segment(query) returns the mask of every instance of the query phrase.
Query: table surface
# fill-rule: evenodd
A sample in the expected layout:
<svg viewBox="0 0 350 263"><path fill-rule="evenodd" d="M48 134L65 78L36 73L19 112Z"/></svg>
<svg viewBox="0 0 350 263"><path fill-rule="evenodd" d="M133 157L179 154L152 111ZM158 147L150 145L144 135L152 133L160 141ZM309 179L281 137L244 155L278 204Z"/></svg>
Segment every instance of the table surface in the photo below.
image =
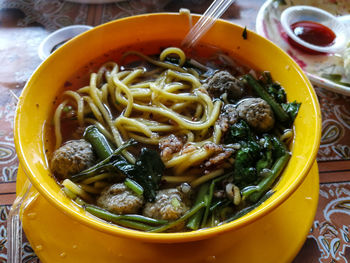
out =
<svg viewBox="0 0 350 263"><path fill-rule="evenodd" d="M38 47L42 40L51 32L62 27L74 24L85 24L93 26L123 17L143 13L167 11L177 11L182 7L188 8L195 13L203 13L212 1L205 0L141 0L119 1L111 4L91 5L75 3L61 0L0 0L0 141L0 262L7 262L6 237L6 220L12 203L15 197L15 188L18 163L13 140L13 121L16 104L16 96L19 96L27 80L41 61L37 54ZM350 110L350 98L314 86L320 102L322 115L322 133L321 144L317 158L319 169L320 183L319 202L316 216L311 230L303 247L293 262L297 263L306 262L310 263L315 262L329 263L333 262L350 263ZM225 14L222 18L254 30L256 14L265 0L237 0ZM24 236L23 243L23 262L40 262Z"/></svg>

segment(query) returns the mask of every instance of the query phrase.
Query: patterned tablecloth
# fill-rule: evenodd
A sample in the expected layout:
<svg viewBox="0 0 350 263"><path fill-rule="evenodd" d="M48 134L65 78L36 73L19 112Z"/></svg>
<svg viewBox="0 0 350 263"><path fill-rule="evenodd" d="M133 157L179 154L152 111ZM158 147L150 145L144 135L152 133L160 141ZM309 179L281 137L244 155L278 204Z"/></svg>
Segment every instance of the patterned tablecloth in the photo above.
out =
<svg viewBox="0 0 350 263"><path fill-rule="evenodd" d="M10 207L15 197L16 174L18 165L13 139L13 121L16 104L16 96L20 95L21 91L31 74L41 62L37 54L38 47L42 40L51 32L62 27L74 24L81 24L96 25L119 18L141 13L165 11L178 11L182 6L196 13L202 13L212 1L202 0L143 0L121 1L109 4L95 5L79 4L61 0L0 0L0 174L0 262L7 262L7 238L6 221ZM319 204L313 226L303 247L295 259L294 263L309 262L316 262L329 263L333 262L350 263L350 110L350 98L315 87L321 105L323 122L321 146L317 158L319 167L320 183ZM264 0L239 0L225 13L224 18L254 30L255 26L255 17ZM39 262L29 243L23 238L23 262Z"/></svg>

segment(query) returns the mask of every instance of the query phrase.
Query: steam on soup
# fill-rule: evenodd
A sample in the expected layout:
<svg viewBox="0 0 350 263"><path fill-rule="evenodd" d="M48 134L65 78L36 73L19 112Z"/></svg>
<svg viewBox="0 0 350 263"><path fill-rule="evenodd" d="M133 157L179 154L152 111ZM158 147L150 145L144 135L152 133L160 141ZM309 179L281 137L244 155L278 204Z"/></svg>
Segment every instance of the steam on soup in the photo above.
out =
<svg viewBox="0 0 350 263"><path fill-rule="evenodd" d="M269 72L258 73L235 63L231 58L219 52L202 64L200 58L188 59L183 50L175 47L165 48L158 56L148 56L135 51L125 52L120 62L106 62L95 73L91 73L89 83L77 89L66 90L62 95L53 117L56 147L50 159L50 167L66 194L90 213L104 220L129 228L152 232L187 231L216 226L233 220L253 209L271 195L271 189L290 158L287 144L293 135L291 128L300 105L296 102L288 103L284 89L273 80Z"/></svg>

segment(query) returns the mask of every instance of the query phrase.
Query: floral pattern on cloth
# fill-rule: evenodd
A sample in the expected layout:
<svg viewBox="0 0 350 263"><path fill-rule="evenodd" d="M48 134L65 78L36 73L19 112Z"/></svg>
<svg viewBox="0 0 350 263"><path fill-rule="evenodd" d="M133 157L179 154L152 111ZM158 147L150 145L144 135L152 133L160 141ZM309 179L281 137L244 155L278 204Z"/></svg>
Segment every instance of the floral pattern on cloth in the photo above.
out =
<svg viewBox="0 0 350 263"><path fill-rule="evenodd" d="M8 261L7 254L7 221L8 215L10 210L10 206L6 205L1 205L0 208L0 263L4 263ZM39 263L39 260L37 256L36 256L25 235L23 231L22 233L22 263Z"/></svg>
<svg viewBox="0 0 350 263"><path fill-rule="evenodd" d="M15 149L13 138L13 128L14 108L14 104L11 103L4 106L0 106L0 182L10 182L16 180L16 174L18 165L18 161ZM1 82L0 84L0 93L1 91Z"/></svg>
<svg viewBox="0 0 350 263"><path fill-rule="evenodd" d="M322 132L320 148L318 152L317 161L335 160L350 160L350 97L339 94L320 88L316 87L316 90L322 111Z"/></svg>
<svg viewBox="0 0 350 263"><path fill-rule="evenodd" d="M49 0L51 1L43 0L32 1L24 0L0 0L0 7L3 9L10 9L18 14L17 17L16 26L20 27L37 26L45 27L47 30L52 31L68 25L77 24L86 24L88 12L88 5L84 5L76 4L60 0Z"/></svg>
<svg viewBox="0 0 350 263"><path fill-rule="evenodd" d="M350 183L336 183L332 184L321 184L320 189L319 204L318 209L314 223L302 250L299 253L293 263L305 262L305 258L311 258L309 254L314 254L318 260L319 263L348 263L350 259Z"/></svg>

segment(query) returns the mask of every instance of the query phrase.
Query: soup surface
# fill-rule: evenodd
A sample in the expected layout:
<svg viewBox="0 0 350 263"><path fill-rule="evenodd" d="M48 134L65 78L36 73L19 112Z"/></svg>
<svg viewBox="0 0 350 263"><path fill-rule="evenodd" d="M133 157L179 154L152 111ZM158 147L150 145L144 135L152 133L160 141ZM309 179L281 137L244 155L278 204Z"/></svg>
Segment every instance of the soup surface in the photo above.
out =
<svg viewBox="0 0 350 263"><path fill-rule="evenodd" d="M186 52L176 47L163 48L153 55L147 56L141 51L131 51L129 46L124 50L112 51L83 68L71 79L65 82L62 93L55 103L52 125L48 127L49 140L47 144L51 170L65 193L78 204L95 216L123 227L152 232L188 231L211 227L231 221L254 209L273 193L271 189L289 160L288 144L293 136L292 126L300 105L296 102L288 103L285 91L281 85L273 81L270 72L257 72L238 63L225 53L212 47L201 47L200 52Z"/></svg>

